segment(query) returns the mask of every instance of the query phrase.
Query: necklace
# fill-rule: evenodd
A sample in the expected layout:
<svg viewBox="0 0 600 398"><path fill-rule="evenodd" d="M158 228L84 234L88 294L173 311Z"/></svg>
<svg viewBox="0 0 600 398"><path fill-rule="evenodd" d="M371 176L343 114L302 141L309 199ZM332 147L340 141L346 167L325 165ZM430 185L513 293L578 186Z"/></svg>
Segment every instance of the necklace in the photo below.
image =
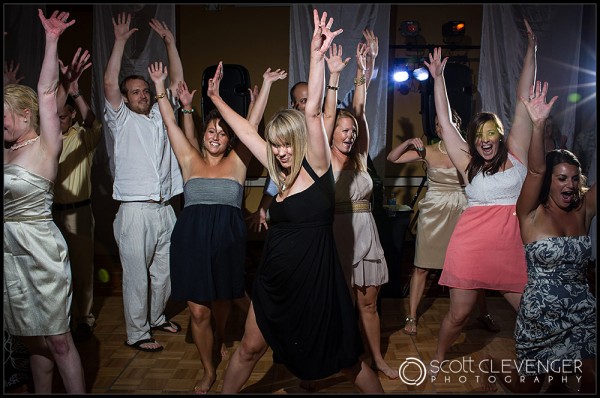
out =
<svg viewBox="0 0 600 398"><path fill-rule="evenodd" d="M442 140L438 141L438 148L439 150L442 154L447 155L447 152L443 149L442 148Z"/></svg>
<svg viewBox="0 0 600 398"><path fill-rule="evenodd" d="M13 151L31 144L37 141L40 137L41 136L35 136L37 137L27 140L20 144L16 144L10 147L10 150Z"/></svg>

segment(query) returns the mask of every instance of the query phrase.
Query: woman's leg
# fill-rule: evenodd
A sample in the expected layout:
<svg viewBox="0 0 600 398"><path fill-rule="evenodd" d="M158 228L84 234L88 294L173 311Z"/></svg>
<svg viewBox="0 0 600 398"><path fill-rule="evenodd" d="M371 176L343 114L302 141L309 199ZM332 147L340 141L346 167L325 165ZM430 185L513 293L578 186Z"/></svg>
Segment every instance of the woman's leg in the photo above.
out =
<svg viewBox="0 0 600 398"><path fill-rule="evenodd" d="M30 366L33 380L34 392L38 394L51 394L52 392L53 371L54 367L54 360L43 336L20 336L19 339L27 349L30 355Z"/></svg>
<svg viewBox="0 0 600 398"><path fill-rule="evenodd" d="M449 348L459 336L469 319L470 314L476 304L478 292L478 290L471 290L455 288L450 288L450 304L448 313L445 315L440 328L438 340L437 350L431 362L438 361L432 365L438 366L445 358L445 354Z"/></svg>
<svg viewBox="0 0 600 398"><path fill-rule="evenodd" d="M51 336L46 336L46 343L55 361L63 382L65 389L67 393L84 394L86 393L84 372L79 354L75 346L70 332L59 335Z"/></svg>
<svg viewBox="0 0 600 398"><path fill-rule="evenodd" d="M195 385L194 390L197 394L204 394L208 392L216 380L216 371L213 360L213 350L214 338L211 321L211 317L212 313L211 309L208 305L187 301L191 316L191 327L193 340L197 348L203 368L204 372L202 379Z"/></svg>
<svg viewBox="0 0 600 398"><path fill-rule="evenodd" d="M354 285L354 291L357 301L361 323L373 360L377 369L382 372L390 379L396 379L399 377L398 372L392 369L385 361L382 355L380 340L381 336L380 327L380 320L377 308L377 297L380 290L380 286L365 286L361 287Z"/></svg>
<svg viewBox="0 0 600 398"><path fill-rule="evenodd" d="M239 346L231 356L224 374L222 393L238 393L247 381L258 360L263 356L268 347L261 332L257 325L253 306L251 302L245 325L245 331Z"/></svg>
<svg viewBox="0 0 600 398"><path fill-rule="evenodd" d="M503 295L503 296L508 302L515 310L516 311L518 311L520 305L520 301L523 293L511 292L504 291L500 293Z"/></svg>
<svg viewBox="0 0 600 398"><path fill-rule="evenodd" d="M426 278L430 270L421 268L415 266L410 280L409 303L409 312L403 332L409 335L413 335L417 333L417 310L423 295L426 283Z"/></svg>
<svg viewBox="0 0 600 398"><path fill-rule="evenodd" d="M350 368L342 369L341 372L344 376L358 388L361 393L384 393L382 385L374 371L363 361L360 361Z"/></svg>
<svg viewBox="0 0 600 398"><path fill-rule="evenodd" d="M485 290L481 289L479 293L477 300L479 311L479 315L476 319L483 324L486 329L492 332L499 332L501 329L495 322L491 314L489 314L486 301L486 295Z"/></svg>
<svg viewBox="0 0 600 398"><path fill-rule="evenodd" d="M216 344L218 348L220 356L224 358L228 356L228 351L225 342L225 331L228 319L231 312L232 304L232 300L217 300L212 303L213 311L213 315L215 319L216 335Z"/></svg>

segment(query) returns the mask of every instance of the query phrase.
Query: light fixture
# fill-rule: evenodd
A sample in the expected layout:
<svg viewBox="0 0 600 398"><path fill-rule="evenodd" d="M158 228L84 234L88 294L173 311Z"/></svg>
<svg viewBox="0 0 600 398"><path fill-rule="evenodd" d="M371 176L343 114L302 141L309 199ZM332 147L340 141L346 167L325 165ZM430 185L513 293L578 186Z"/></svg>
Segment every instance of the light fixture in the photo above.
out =
<svg viewBox="0 0 600 398"><path fill-rule="evenodd" d="M416 69L414 69L412 73L414 78L420 82L426 81L428 79L429 75L428 69L425 67L420 67Z"/></svg>
<svg viewBox="0 0 600 398"><path fill-rule="evenodd" d="M454 41L452 42L457 42L461 40L465 34L466 25L464 21L458 21L449 21L442 25L442 35L445 42Z"/></svg>
<svg viewBox="0 0 600 398"><path fill-rule="evenodd" d="M402 36L409 37L413 37L418 35L420 31L419 21L403 21L400 26L400 31Z"/></svg>
<svg viewBox="0 0 600 398"><path fill-rule="evenodd" d="M405 65L401 67L397 68L393 73L393 80L398 83L402 83L407 81L408 79L409 81L410 76L409 72Z"/></svg>

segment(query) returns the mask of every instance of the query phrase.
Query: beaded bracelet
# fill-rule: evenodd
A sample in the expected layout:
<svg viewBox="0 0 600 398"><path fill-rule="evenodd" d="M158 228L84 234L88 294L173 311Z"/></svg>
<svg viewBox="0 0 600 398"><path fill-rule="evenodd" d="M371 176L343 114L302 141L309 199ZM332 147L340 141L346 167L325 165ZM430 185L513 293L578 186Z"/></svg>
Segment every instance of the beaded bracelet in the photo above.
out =
<svg viewBox="0 0 600 398"><path fill-rule="evenodd" d="M366 80L365 75L363 75L360 79L356 79L355 77L354 82L355 85L360 85L365 84Z"/></svg>
<svg viewBox="0 0 600 398"><path fill-rule="evenodd" d="M166 92L162 92L164 93L158 94L156 95L155 98L157 100L165 97L166 96Z"/></svg>
<svg viewBox="0 0 600 398"><path fill-rule="evenodd" d="M338 89L338 87L336 86L327 85L327 89L337 91Z"/></svg>
<svg viewBox="0 0 600 398"><path fill-rule="evenodd" d="M191 114L195 111L194 110L193 108L189 110L181 108L181 112L185 114Z"/></svg>

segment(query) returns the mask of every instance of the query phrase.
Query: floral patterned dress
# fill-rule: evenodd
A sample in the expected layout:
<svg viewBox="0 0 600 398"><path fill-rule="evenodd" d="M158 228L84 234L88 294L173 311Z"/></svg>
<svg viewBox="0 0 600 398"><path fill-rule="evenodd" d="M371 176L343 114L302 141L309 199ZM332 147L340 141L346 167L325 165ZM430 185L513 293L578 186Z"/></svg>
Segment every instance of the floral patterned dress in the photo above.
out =
<svg viewBox="0 0 600 398"><path fill-rule="evenodd" d="M587 278L586 266L591 254L591 240L589 236L552 237L533 242L525 245L528 279L521 301L514 333L517 357L523 365L519 369L519 374L532 376L549 372L545 365L552 363L552 371L560 372L561 366L568 365L569 361L596 357L596 301L590 291Z"/></svg>

